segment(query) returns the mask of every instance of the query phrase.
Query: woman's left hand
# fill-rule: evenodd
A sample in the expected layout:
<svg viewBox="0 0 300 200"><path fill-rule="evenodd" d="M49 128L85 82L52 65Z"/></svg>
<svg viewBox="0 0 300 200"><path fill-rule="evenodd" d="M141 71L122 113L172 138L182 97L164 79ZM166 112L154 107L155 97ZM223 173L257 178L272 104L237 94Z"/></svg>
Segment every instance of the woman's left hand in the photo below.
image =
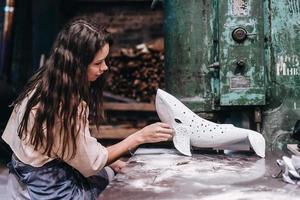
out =
<svg viewBox="0 0 300 200"><path fill-rule="evenodd" d="M122 171L122 169L126 166L126 162L125 162L121 160L118 160L116 161L110 165L111 168L117 173L123 172Z"/></svg>

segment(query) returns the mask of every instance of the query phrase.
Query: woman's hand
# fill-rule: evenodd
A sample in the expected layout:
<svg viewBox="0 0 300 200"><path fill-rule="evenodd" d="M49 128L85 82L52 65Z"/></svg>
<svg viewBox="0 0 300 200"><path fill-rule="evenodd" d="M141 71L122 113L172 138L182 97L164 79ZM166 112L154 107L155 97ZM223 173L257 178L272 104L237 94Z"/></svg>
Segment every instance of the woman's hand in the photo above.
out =
<svg viewBox="0 0 300 200"><path fill-rule="evenodd" d="M154 143L164 141L166 141L172 138L174 130L167 124L159 122L149 125L129 136L120 142L111 146L107 147L108 153L107 165L111 164L123 154L129 151L129 152L133 149L144 143Z"/></svg>
<svg viewBox="0 0 300 200"><path fill-rule="evenodd" d="M165 123L157 122L158 123L151 124L147 126L135 133L137 138L136 138L139 142L140 144L147 143L154 143L164 141L166 141L172 138L173 134L173 130L169 125Z"/></svg>
<svg viewBox="0 0 300 200"><path fill-rule="evenodd" d="M119 173L123 171L121 170L126 166L126 162L125 162L121 160L118 160L109 165L115 172L115 173Z"/></svg>

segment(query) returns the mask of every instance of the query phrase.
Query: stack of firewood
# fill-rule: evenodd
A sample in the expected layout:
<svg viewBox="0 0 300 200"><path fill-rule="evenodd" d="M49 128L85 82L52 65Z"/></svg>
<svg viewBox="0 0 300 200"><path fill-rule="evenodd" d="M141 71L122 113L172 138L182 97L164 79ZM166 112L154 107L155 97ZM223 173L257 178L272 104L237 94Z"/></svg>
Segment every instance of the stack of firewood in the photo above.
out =
<svg viewBox="0 0 300 200"><path fill-rule="evenodd" d="M133 48L123 48L114 53L113 52L108 61L109 69L106 85L105 91L114 95L131 99L137 102L153 102L155 98L156 90L159 88L164 88L164 48L163 39L158 39L154 41L146 44L140 44Z"/></svg>

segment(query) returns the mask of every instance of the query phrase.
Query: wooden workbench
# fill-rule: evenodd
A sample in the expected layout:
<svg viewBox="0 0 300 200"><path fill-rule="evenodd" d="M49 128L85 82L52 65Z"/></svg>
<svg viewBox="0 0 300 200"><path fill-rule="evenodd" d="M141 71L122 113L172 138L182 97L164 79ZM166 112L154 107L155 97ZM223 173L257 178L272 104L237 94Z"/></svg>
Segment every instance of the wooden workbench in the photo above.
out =
<svg viewBox="0 0 300 200"><path fill-rule="evenodd" d="M124 200L171 199L183 199L228 200L274 199L279 200L295 200L300 198L300 186L287 184L283 182L281 178L274 179L272 176L280 171L276 164L276 160L282 156L271 152L267 152L266 159L262 159L252 154L236 154L198 153L194 153L192 157L183 156L179 154L173 149L138 149L134 156L129 160L123 174L118 174L111 184L109 185L99 197L100 200L105 200L120 199Z"/></svg>

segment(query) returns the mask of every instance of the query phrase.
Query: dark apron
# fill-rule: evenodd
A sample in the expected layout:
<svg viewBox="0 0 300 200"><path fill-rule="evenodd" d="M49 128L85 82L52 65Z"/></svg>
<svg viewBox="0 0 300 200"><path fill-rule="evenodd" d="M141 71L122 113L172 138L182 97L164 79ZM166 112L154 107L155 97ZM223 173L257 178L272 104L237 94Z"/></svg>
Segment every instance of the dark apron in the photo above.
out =
<svg viewBox="0 0 300 200"><path fill-rule="evenodd" d="M103 190L104 190L108 183L107 174L105 170L101 170L97 175L86 178L80 173L78 171L62 161L56 160L51 161L47 163L41 167L33 167L29 165L23 163L19 160L13 155L12 160L8 165L10 173L14 174L22 184L26 185L29 195L31 200L56 200L60 199L67 200L91 200L96 199Z"/></svg>

